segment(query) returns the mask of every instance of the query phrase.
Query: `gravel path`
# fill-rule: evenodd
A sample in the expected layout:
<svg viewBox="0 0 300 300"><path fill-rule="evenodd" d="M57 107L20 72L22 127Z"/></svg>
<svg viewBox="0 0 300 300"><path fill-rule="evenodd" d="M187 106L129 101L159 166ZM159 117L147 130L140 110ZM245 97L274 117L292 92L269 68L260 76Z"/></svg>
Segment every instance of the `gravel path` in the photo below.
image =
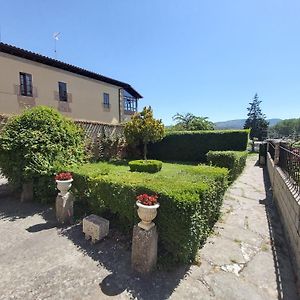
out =
<svg viewBox="0 0 300 300"><path fill-rule="evenodd" d="M84 239L80 225L63 228L56 227L53 208L33 203L21 203L8 195L4 179L0 179L0 268L1 272L0 289L0 299L132 299L227 299L267 300L278 299L298 300L288 252L276 211L273 205L267 176L264 170L255 164L257 157L250 156L247 161L247 166L244 172L226 193L222 210L222 217L215 227L215 232L200 251L200 265L184 266L170 272L158 271L148 277L142 278L130 270L130 244L114 231L103 241L94 246Z"/></svg>

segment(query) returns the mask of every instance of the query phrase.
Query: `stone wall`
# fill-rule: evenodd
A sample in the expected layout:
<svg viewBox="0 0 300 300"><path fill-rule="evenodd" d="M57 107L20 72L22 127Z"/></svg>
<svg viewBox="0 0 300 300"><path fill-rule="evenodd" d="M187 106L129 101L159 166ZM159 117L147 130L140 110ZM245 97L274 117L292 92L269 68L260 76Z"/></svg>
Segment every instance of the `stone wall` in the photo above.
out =
<svg viewBox="0 0 300 300"><path fill-rule="evenodd" d="M272 187L273 193L273 198L277 206L286 236L289 243L290 248L291 252L291 256L298 281L298 285L300 282L300 196L293 192L290 186L289 182L281 168L275 165L269 153L267 153L267 167Z"/></svg>

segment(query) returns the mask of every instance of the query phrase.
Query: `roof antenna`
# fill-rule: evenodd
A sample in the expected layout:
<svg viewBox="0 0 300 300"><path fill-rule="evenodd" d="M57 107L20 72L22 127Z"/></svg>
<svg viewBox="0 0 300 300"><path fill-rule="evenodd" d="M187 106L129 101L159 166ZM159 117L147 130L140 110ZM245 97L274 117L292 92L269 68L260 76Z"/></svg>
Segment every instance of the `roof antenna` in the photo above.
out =
<svg viewBox="0 0 300 300"><path fill-rule="evenodd" d="M53 34L54 42L54 51L55 59L57 59L57 50L56 43L59 39L60 32L56 32Z"/></svg>

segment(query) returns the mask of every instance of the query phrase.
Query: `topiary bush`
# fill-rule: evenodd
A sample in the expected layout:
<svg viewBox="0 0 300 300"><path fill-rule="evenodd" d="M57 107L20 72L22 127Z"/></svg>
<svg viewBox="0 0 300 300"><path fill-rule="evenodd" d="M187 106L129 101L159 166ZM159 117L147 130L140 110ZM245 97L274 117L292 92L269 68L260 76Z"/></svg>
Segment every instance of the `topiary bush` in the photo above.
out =
<svg viewBox="0 0 300 300"><path fill-rule="evenodd" d="M127 166L116 165L104 163L88 164L73 169L73 192L76 198L88 203L89 211L98 214L102 214L108 211L116 215L118 219L109 220L114 227L117 220L120 228L128 232L132 229L133 225L138 223L136 200L136 196L143 193L152 194L158 194L160 206L158 210L158 215L154 221L157 226L159 234L159 246L158 255L161 263L188 263L193 261L199 247L205 240L219 216L224 193L227 187L228 170L224 168L219 168L208 166L196 166L164 163L164 167L160 172L152 174L145 173L129 172Z"/></svg>
<svg viewBox="0 0 300 300"><path fill-rule="evenodd" d="M78 127L70 120L66 118L53 108L40 106L25 111L20 115L11 117L2 130L0 136L0 167L4 175L19 189L24 182L34 181L34 190L36 198L51 197L55 194L54 181L53 177L54 173L61 170L67 166L83 161L84 157L84 143L82 130Z"/></svg>
<svg viewBox="0 0 300 300"><path fill-rule="evenodd" d="M208 163L214 166L223 167L227 168L229 171L229 179L230 181L234 181L242 172L246 164L246 160L248 152L244 151L209 151L207 154L207 159Z"/></svg>
<svg viewBox="0 0 300 300"><path fill-rule="evenodd" d="M130 161L128 164L130 168L130 171L135 172L140 172L155 173L160 171L162 167L162 162L157 160L133 160L135 161Z"/></svg>
<svg viewBox="0 0 300 300"><path fill-rule="evenodd" d="M162 141L149 145L149 158L153 158L165 161L191 161L206 162L206 153L211 150L216 151L224 151L228 150L237 151L246 151L249 133L249 130L222 130L214 131L193 131L170 132L164 137Z"/></svg>

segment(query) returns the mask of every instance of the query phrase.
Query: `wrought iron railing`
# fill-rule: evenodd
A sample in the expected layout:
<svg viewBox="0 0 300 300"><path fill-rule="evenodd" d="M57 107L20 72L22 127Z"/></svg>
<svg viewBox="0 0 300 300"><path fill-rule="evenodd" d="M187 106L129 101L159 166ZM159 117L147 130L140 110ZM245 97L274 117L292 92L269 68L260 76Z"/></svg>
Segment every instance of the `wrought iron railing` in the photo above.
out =
<svg viewBox="0 0 300 300"><path fill-rule="evenodd" d="M278 165L284 172L287 176L289 180L292 189L295 193L300 194L300 156L298 152L293 149L288 149L282 146L279 146L279 160Z"/></svg>

